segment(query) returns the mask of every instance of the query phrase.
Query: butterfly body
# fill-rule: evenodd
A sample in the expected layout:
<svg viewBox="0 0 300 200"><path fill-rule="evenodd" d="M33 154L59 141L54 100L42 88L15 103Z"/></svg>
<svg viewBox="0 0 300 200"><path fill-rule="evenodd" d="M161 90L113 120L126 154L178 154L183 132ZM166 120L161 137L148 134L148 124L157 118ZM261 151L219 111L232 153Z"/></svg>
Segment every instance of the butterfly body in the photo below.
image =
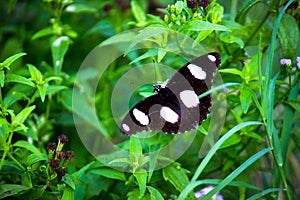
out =
<svg viewBox="0 0 300 200"><path fill-rule="evenodd" d="M212 96L208 95L200 99L197 97L211 88L213 77L220 63L220 56L216 53L209 53L209 54L201 56L188 63L179 69L171 78L161 85L154 85L154 95L151 96L141 101L134 106L125 117L120 126L121 132L126 135L130 135L149 130L156 131L160 130L164 132L173 134L186 132L201 124L203 120L205 120L210 111Z"/></svg>

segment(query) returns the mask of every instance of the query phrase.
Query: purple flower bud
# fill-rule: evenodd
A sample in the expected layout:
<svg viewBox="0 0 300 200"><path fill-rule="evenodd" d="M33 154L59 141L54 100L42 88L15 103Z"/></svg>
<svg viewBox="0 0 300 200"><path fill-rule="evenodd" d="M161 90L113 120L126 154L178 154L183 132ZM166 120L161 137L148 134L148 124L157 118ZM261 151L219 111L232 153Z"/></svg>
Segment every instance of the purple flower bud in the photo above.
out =
<svg viewBox="0 0 300 200"><path fill-rule="evenodd" d="M64 144L68 142L68 137L65 135L60 135L58 138L60 143Z"/></svg>
<svg viewBox="0 0 300 200"><path fill-rule="evenodd" d="M199 5L200 6L204 8L205 8L209 5L210 1L211 0L200 0Z"/></svg>
<svg viewBox="0 0 300 200"><path fill-rule="evenodd" d="M295 59L297 60L295 61L300 62L300 56Z"/></svg>
<svg viewBox="0 0 300 200"><path fill-rule="evenodd" d="M58 161L60 161L65 158L65 153L63 152L57 152L56 159L57 157Z"/></svg>
<svg viewBox="0 0 300 200"><path fill-rule="evenodd" d="M112 5L110 4L106 4L103 6L103 10L106 12L110 11L112 9Z"/></svg>
<svg viewBox="0 0 300 200"><path fill-rule="evenodd" d="M59 165L59 161L57 160L51 160L49 163L50 167L54 169L56 169Z"/></svg>
<svg viewBox="0 0 300 200"><path fill-rule="evenodd" d="M127 1L123 0L115 0L115 3L119 5L121 8L121 10L125 10L130 8L131 7L129 3Z"/></svg>
<svg viewBox="0 0 300 200"><path fill-rule="evenodd" d="M66 159L70 159L74 157L74 152L72 151L67 151L65 154Z"/></svg>
<svg viewBox="0 0 300 200"><path fill-rule="evenodd" d="M297 63L297 68L300 69L300 61L298 62Z"/></svg>
<svg viewBox="0 0 300 200"><path fill-rule="evenodd" d="M196 1L194 0L188 0L187 2L187 6L192 9L196 7L197 5Z"/></svg>
<svg viewBox="0 0 300 200"><path fill-rule="evenodd" d="M52 151L55 150L56 146L56 143L52 142L50 142L47 147L47 149Z"/></svg>
<svg viewBox="0 0 300 200"><path fill-rule="evenodd" d="M65 175L66 171L62 168L61 167L56 170L58 181L59 183L64 175Z"/></svg>

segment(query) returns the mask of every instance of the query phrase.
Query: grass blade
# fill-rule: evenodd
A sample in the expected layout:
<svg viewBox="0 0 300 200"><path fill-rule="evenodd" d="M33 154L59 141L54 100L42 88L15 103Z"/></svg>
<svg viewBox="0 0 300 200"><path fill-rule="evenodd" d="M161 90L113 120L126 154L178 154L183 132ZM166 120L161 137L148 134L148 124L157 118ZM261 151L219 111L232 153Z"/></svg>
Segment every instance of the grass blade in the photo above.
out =
<svg viewBox="0 0 300 200"><path fill-rule="evenodd" d="M198 167L190 183L182 192L178 198L178 200L182 199L182 200L186 198L189 193L196 187L195 182L210 160L223 143L231 136L238 131L243 128L250 125L257 125L262 124L261 122L253 121L248 121L250 122L245 122L237 125L230 130L216 142L216 143L211 149L202 161Z"/></svg>
<svg viewBox="0 0 300 200"><path fill-rule="evenodd" d="M238 176L246 169L252 164L260 158L267 153L273 149L270 148L266 148L257 153L252 156L241 165L235 170L230 174L213 189L208 194L201 198L201 200L206 200L210 198L226 186L234 179Z"/></svg>

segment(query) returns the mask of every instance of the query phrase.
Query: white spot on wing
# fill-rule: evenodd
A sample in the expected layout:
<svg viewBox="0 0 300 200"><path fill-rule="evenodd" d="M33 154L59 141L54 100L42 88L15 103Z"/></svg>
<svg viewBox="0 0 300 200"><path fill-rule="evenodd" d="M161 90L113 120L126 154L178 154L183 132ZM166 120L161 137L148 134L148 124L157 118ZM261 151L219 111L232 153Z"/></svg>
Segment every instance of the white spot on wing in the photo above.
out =
<svg viewBox="0 0 300 200"><path fill-rule="evenodd" d="M133 108L133 114L137 121L138 121L143 125L148 125L149 123L149 118L146 114L135 108L134 110Z"/></svg>
<svg viewBox="0 0 300 200"><path fill-rule="evenodd" d="M193 76L198 79L203 80L206 78L206 74L205 70L204 72L202 68L198 66L193 64L190 64L187 66Z"/></svg>
<svg viewBox="0 0 300 200"><path fill-rule="evenodd" d="M208 55L208 59L213 62L217 61L216 60L216 57L212 55Z"/></svg>
<svg viewBox="0 0 300 200"><path fill-rule="evenodd" d="M190 108L198 106L199 102L199 99L195 92L192 90L185 90L181 92L180 93L180 98L182 102L183 102L186 107Z"/></svg>
<svg viewBox="0 0 300 200"><path fill-rule="evenodd" d="M130 131L130 127L126 124L122 124L122 128L127 132Z"/></svg>
<svg viewBox="0 0 300 200"><path fill-rule="evenodd" d="M176 113L171 109L168 107L163 106L160 111L160 116L167 121L171 123L175 123L178 122L179 117L177 113Z"/></svg>

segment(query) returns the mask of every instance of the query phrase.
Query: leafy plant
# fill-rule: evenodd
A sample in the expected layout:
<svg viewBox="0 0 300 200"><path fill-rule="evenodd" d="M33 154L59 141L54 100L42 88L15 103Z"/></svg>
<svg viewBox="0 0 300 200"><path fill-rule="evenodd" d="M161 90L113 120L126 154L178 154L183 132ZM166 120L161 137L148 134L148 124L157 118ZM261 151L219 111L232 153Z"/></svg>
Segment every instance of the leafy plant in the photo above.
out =
<svg viewBox="0 0 300 200"><path fill-rule="evenodd" d="M300 110L299 91L300 56L299 51L299 2L290 0L249 0L245 1L189 0L164 1L160 0L137 1L115 0L64 1L56 0L33 1L29 3L11 0L1 2L0 59L0 198L31 199L165 199L216 199L222 195L224 199L297 199L299 176L299 114ZM221 110L216 113L225 118L220 138L208 131L212 123L222 123L210 117L199 127L191 145L178 160L158 154L177 136L149 132L149 138L123 137L116 126L110 106L110 98L119 78L126 72L145 63L153 63L158 81L164 74L158 64L163 64L176 68L189 59L211 51L219 52L223 60L219 72L224 82L211 91L216 99L227 99L226 114ZM123 51L123 56L111 63L101 79L94 96L88 84L89 80L99 78L96 70L86 70L78 83L74 80L85 57L98 43L101 48L107 48L104 56L113 57L110 46L116 46ZM90 148L84 146L76 131L75 116L86 120L88 124L81 124L88 134L95 128L119 148L117 152L103 154L95 158ZM135 91L131 104L135 103L152 93L152 86L144 86ZM200 153L203 157L199 157L199 149L206 139L210 141L208 150ZM75 105L71 95L82 97L79 105ZM88 114L91 108L97 110L97 116L92 118ZM74 151L63 151L64 147ZM146 78L150 72L143 72ZM189 140L189 132L184 140ZM92 146L101 149L105 146ZM96 140L92 137L83 139Z"/></svg>

